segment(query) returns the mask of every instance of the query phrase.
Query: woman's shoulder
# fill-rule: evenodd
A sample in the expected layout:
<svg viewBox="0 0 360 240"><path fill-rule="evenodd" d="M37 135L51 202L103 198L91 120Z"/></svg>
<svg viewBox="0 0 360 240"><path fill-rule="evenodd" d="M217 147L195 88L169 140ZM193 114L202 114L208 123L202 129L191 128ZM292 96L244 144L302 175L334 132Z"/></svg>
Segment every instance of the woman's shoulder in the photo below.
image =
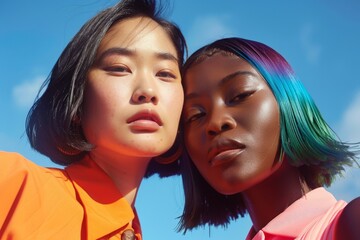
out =
<svg viewBox="0 0 360 240"><path fill-rule="evenodd" d="M8 175L21 174L25 174L33 168L37 168L37 165L26 158L22 155L16 152L10 152L0 151L0 167L2 172L2 176Z"/></svg>
<svg viewBox="0 0 360 240"><path fill-rule="evenodd" d="M67 220L78 225L73 228L80 229L82 216L82 210L81 205L77 203L75 191L71 182L63 169L50 169L36 164L20 154L0 151L0 187L1 191L0 204L1 208L0 215L0 224L3 237L11 236L15 239L20 239L29 238L29 236L37 236L37 238L46 239L51 238L49 234L54 234L55 237L60 231L64 234L76 234L64 226L68 224Z"/></svg>
<svg viewBox="0 0 360 240"><path fill-rule="evenodd" d="M348 203L343 210L340 215L335 229L335 239L345 239L349 240L354 239L359 239L360 233L360 197L357 197Z"/></svg>
<svg viewBox="0 0 360 240"><path fill-rule="evenodd" d="M45 179L54 177L57 178L62 178L66 179L67 178L64 174L64 172L62 169L52 168L47 168L39 165L26 158L26 157L16 152L12 152L0 151L0 181L4 182L5 179L10 180L18 181L22 181L29 178L45 178Z"/></svg>
<svg viewBox="0 0 360 240"><path fill-rule="evenodd" d="M19 153L15 152L1 151L0 152L0 158L1 164L4 160L5 161L8 159L14 159L16 162L16 160L25 159L25 157Z"/></svg>
<svg viewBox="0 0 360 240"><path fill-rule="evenodd" d="M3 172L5 172L10 170L18 172L19 171L24 171L38 168L42 168L25 157L19 153L15 152L12 152L0 151L0 165Z"/></svg>
<svg viewBox="0 0 360 240"><path fill-rule="evenodd" d="M64 193L71 198L75 195L73 186L66 173L63 169L53 168L47 168L39 165L29 160L21 154L13 152L8 152L0 151L0 188L6 197L2 198L0 201L1 206L7 205L9 209L15 204L19 204L22 202L35 202L40 199L49 199L65 195Z"/></svg>

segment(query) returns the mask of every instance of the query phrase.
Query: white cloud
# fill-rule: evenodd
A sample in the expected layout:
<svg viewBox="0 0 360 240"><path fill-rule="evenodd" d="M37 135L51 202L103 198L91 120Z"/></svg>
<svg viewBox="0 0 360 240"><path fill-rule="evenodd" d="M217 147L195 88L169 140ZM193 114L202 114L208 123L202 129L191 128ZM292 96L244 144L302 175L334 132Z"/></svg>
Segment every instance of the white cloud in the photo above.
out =
<svg viewBox="0 0 360 240"><path fill-rule="evenodd" d="M330 192L332 192L337 199L341 199L346 201L348 202L355 198L360 196L360 169L355 167L346 167L345 170L343 177L340 177L336 179L330 188L328 188Z"/></svg>
<svg viewBox="0 0 360 240"><path fill-rule="evenodd" d="M226 16L200 16L195 19L191 29L190 30L187 35L187 40L190 52L190 53L200 47L211 42L220 38L229 37L235 35L233 30L227 27L226 21L228 17Z"/></svg>
<svg viewBox="0 0 360 240"><path fill-rule="evenodd" d="M339 136L343 141L350 142L360 142L360 89L351 103L345 111L340 123L337 128L337 132ZM338 199L343 199L349 201L356 197L360 196L360 169L357 167L349 168L345 168L344 177L337 179L334 183L329 189ZM360 158L358 161L360 165Z"/></svg>
<svg viewBox="0 0 360 240"><path fill-rule="evenodd" d="M31 80L25 81L18 85L13 88L12 95L13 99L18 107L28 107L32 105L39 90L41 85L46 78L47 77L41 76L37 76Z"/></svg>
<svg viewBox="0 0 360 240"><path fill-rule="evenodd" d="M321 46L315 42L314 37L314 28L312 25L308 24L302 27L300 34L300 38L301 44L305 54L306 59L307 59L310 64L315 64L319 61L321 53Z"/></svg>
<svg viewBox="0 0 360 240"><path fill-rule="evenodd" d="M354 99L347 109L345 111L339 126L339 134L342 139L346 141L354 141L352 142L360 141L360 91L358 91L354 98Z"/></svg>

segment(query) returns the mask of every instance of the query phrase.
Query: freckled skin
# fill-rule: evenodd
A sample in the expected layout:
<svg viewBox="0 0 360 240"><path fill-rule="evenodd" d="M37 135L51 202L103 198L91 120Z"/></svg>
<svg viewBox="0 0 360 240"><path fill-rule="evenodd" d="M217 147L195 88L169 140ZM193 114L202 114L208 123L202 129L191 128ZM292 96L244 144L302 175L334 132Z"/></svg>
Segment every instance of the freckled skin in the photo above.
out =
<svg viewBox="0 0 360 240"><path fill-rule="evenodd" d="M272 174L277 169L280 129L278 104L266 82L251 65L244 60L236 56L226 56L217 54L191 67L184 76L185 86L185 105L184 109L185 127L185 143L192 160L202 175L212 187L222 194L232 194L242 192L254 186ZM208 162L212 161L209 151L215 143L224 139L229 139L241 143L243 147L223 153L215 158L220 159L215 166ZM226 157L231 158L229 162Z"/></svg>
<svg viewBox="0 0 360 240"><path fill-rule="evenodd" d="M177 52L170 38L163 28L149 18L137 17L121 21L113 26L105 36L99 47L95 64L89 71L85 93L85 100L82 123L87 140L96 147L90 154L103 155L104 160L113 158L119 161L127 156L148 161L153 157L162 154L171 147L176 137L183 101L183 92L179 67L177 61L158 57L159 54L173 55L177 59ZM162 123L160 127L153 122L145 121L140 122L135 130L127 121L132 116L142 110L150 110L157 113ZM130 53L116 52L103 56L103 54L112 49L124 49ZM156 131L148 128L155 125ZM172 108L172 113L167 112Z"/></svg>

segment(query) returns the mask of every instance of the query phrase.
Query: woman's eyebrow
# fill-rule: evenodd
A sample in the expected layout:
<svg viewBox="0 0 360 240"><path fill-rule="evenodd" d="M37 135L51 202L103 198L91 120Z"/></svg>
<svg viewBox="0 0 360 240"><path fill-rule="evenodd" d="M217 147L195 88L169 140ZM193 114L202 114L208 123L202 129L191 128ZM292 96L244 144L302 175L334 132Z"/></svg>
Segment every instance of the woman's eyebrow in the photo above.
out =
<svg viewBox="0 0 360 240"><path fill-rule="evenodd" d="M101 53L101 54L98 59L100 60L112 55L118 55L131 56L135 55L135 51L128 49L129 48L113 47L115 48L110 48Z"/></svg>
<svg viewBox="0 0 360 240"><path fill-rule="evenodd" d="M191 94L186 94L185 97L186 101L188 101L195 98L199 97L199 94L197 93L189 93Z"/></svg>
<svg viewBox="0 0 360 240"><path fill-rule="evenodd" d="M155 54L158 59L164 60L168 60L173 61L178 64L178 58L173 55L173 54L166 52L156 52Z"/></svg>
<svg viewBox="0 0 360 240"><path fill-rule="evenodd" d="M237 71L226 76L220 80L220 85L224 85L225 84L232 79L238 76L243 75L250 75L254 77L256 77L256 74L252 72L248 71L244 71L240 70L241 71Z"/></svg>
<svg viewBox="0 0 360 240"><path fill-rule="evenodd" d="M248 71L243 71L239 70L241 71L237 71L228 75L227 75L221 79L220 78L219 85L224 85L228 82L232 80L234 78L241 75L250 75L254 77L258 77L257 76L255 73ZM197 98L201 95L197 93L188 93L190 94L186 94L185 97L187 101L192 99Z"/></svg>

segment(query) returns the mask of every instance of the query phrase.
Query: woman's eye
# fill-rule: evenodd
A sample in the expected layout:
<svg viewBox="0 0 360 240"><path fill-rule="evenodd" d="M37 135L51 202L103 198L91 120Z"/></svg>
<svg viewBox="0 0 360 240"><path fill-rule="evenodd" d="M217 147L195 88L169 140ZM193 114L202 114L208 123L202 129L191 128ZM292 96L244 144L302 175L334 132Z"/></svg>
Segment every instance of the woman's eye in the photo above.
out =
<svg viewBox="0 0 360 240"><path fill-rule="evenodd" d="M254 92L255 91L250 91L248 92L243 92L239 94L235 95L235 97L231 98L229 102L230 103L236 103L242 101L251 96Z"/></svg>
<svg viewBox="0 0 360 240"><path fill-rule="evenodd" d="M168 71L163 71L159 72L155 75L158 77L168 80L173 80L177 78L178 77L174 74Z"/></svg>
<svg viewBox="0 0 360 240"><path fill-rule="evenodd" d="M193 114L192 114L187 117L186 118L185 120L187 120L184 122L189 123L190 123L197 120L205 115L205 113L201 112Z"/></svg>
<svg viewBox="0 0 360 240"><path fill-rule="evenodd" d="M104 68L105 71L112 73L127 73L131 72L129 68L125 66L117 65L115 66L109 66Z"/></svg>

